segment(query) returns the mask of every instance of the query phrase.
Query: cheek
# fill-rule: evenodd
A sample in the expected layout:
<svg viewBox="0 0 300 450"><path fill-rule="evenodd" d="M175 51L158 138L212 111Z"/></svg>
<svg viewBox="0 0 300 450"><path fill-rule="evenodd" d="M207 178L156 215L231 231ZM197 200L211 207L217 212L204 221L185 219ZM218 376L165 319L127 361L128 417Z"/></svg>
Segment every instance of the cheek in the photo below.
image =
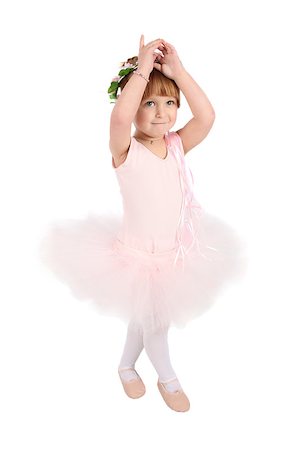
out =
<svg viewBox="0 0 300 450"><path fill-rule="evenodd" d="M172 112L172 119L174 122L177 118L177 111L178 110Z"/></svg>
<svg viewBox="0 0 300 450"><path fill-rule="evenodd" d="M136 117L136 122L138 123L142 123L148 120L149 118L149 113L146 112L146 111L142 111L138 113Z"/></svg>

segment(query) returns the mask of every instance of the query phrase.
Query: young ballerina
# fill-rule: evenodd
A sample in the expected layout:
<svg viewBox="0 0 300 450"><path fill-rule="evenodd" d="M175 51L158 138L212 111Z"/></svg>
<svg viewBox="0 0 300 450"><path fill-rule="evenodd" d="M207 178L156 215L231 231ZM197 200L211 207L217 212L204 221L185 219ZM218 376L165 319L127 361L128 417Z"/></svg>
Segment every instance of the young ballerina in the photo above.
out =
<svg viewBox="0 0 300 450"><path fill-rule="evenodd" d="M163 39L157 39L145 45L141 35L138 55L122 64L119 74L112 82L108 91L111 99L115 101L110 123L110 149L112 156L112 166L116 174L122 196L124 213L121 219L110 217L90 217L84 222L69 222L55 225L43 242L41 253L44 261L61 278L69 284L75 296L91 300L101 310L125 319L128 328L123 352L117 369L125 392L130 398L139 398L146 392L145 386L135 367L138 358L144 348L158 375L157 386L166 404L175 411L182 412L190 410L190 402L171 363L168 342L168 331L171 325L181 327L207 309L226 282L241 274L242 264L241 242L229 227L205 213L193 194L193 176L185 161L185 155L206 137L214 122L214 110L206 95L182 64L174 47ZM170 131L175 124L180 101L180 91L185 97L193 115L187 124L177 131ZM135 128L133 137L130 132L133 123Z"/></svg>

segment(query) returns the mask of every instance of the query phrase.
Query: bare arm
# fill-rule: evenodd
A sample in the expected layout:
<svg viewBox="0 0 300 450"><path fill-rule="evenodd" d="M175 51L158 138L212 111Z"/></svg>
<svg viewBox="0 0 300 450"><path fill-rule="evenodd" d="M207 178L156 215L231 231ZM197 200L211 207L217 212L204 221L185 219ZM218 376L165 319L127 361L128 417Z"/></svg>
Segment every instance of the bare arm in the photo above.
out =
<svg viewBox="0 0 300 450"><path fill-rule="evenodd" d="M178 130L178 133L182 140L184 149L186 153L201 142L208 134L215 120L215 112L209 100L204 92L187 71L183 70L181 74L174 80L184 95L190 107L193 117L182 129Z"/></svg>
<svg viewBox="0 0 300 450"><path fill-rule="evenodd" d="M204 92L192 77L184 68L178 57L176 50L171 44L164 42L163 57L158 57L159 63L154 65L155 68L162 71L163 74L174 80L185 97L193 115L192 119L181 129L177 131L182 140L185 153L186 153L202 141L206 136L214 123L215 115L214 110L210 102Z"/></svg>
<svg viewBox="0 0 300 450"><path fill-rule="evenodd" d="M130 144L131 134L131 127L140 104L144 92L146 87L147 82L143 77L132 75L122 91L115 105L111 114L110 125L110 149L113 155L114 156L119 157L127 151ZM153 69L154 61L156 57L154 50L159 49L162 42L162 39L155 40L144 46L144 36L142 35L140 39L140 43L138 61L138 69L147 79Z"/></svg>
<svg viewBox="0 0 300 450"><path fill-rule="evenodd" d="M142 77L132 76L124 88L112 112L110 122L110 138L109 145L113 156L119 157L127 151L130 145L131 133L131 126L138 108L145 89L146 82Z"/></svg>

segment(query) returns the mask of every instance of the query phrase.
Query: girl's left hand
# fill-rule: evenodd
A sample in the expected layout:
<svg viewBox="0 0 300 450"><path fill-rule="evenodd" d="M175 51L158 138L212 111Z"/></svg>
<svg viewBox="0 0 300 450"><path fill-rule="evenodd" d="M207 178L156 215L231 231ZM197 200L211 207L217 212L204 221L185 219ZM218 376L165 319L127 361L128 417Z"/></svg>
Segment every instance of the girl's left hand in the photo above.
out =
<svg viewBox="0 0 300 450"><path fill-rule="evenodd" d="M163 44L158 47L162 54L157 54L157 57L154 63L154 68L160 71L167 77L174 80L177 78L184 69L182 64L177 54L175 47L163 40Z"/></svg>

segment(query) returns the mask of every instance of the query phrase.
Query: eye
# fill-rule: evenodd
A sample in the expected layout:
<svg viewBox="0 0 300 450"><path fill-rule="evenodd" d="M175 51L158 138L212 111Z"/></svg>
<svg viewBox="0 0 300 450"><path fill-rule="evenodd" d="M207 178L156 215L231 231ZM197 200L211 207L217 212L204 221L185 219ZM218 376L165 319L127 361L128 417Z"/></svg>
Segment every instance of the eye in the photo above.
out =
<svg viewBox="0 0 300 450"><path fill-rule="evenodd" d="M168 100L167 103L168 105L172 105L176 103L172 100Z"/></svg>
<svg viewBox="0 0 300 450"><path fill-rule="evenodd" d="M153 106L151 105L154 104L154 102L152 101L147 101L145 104L145 105L151 107L149 106Z"/></svg>

